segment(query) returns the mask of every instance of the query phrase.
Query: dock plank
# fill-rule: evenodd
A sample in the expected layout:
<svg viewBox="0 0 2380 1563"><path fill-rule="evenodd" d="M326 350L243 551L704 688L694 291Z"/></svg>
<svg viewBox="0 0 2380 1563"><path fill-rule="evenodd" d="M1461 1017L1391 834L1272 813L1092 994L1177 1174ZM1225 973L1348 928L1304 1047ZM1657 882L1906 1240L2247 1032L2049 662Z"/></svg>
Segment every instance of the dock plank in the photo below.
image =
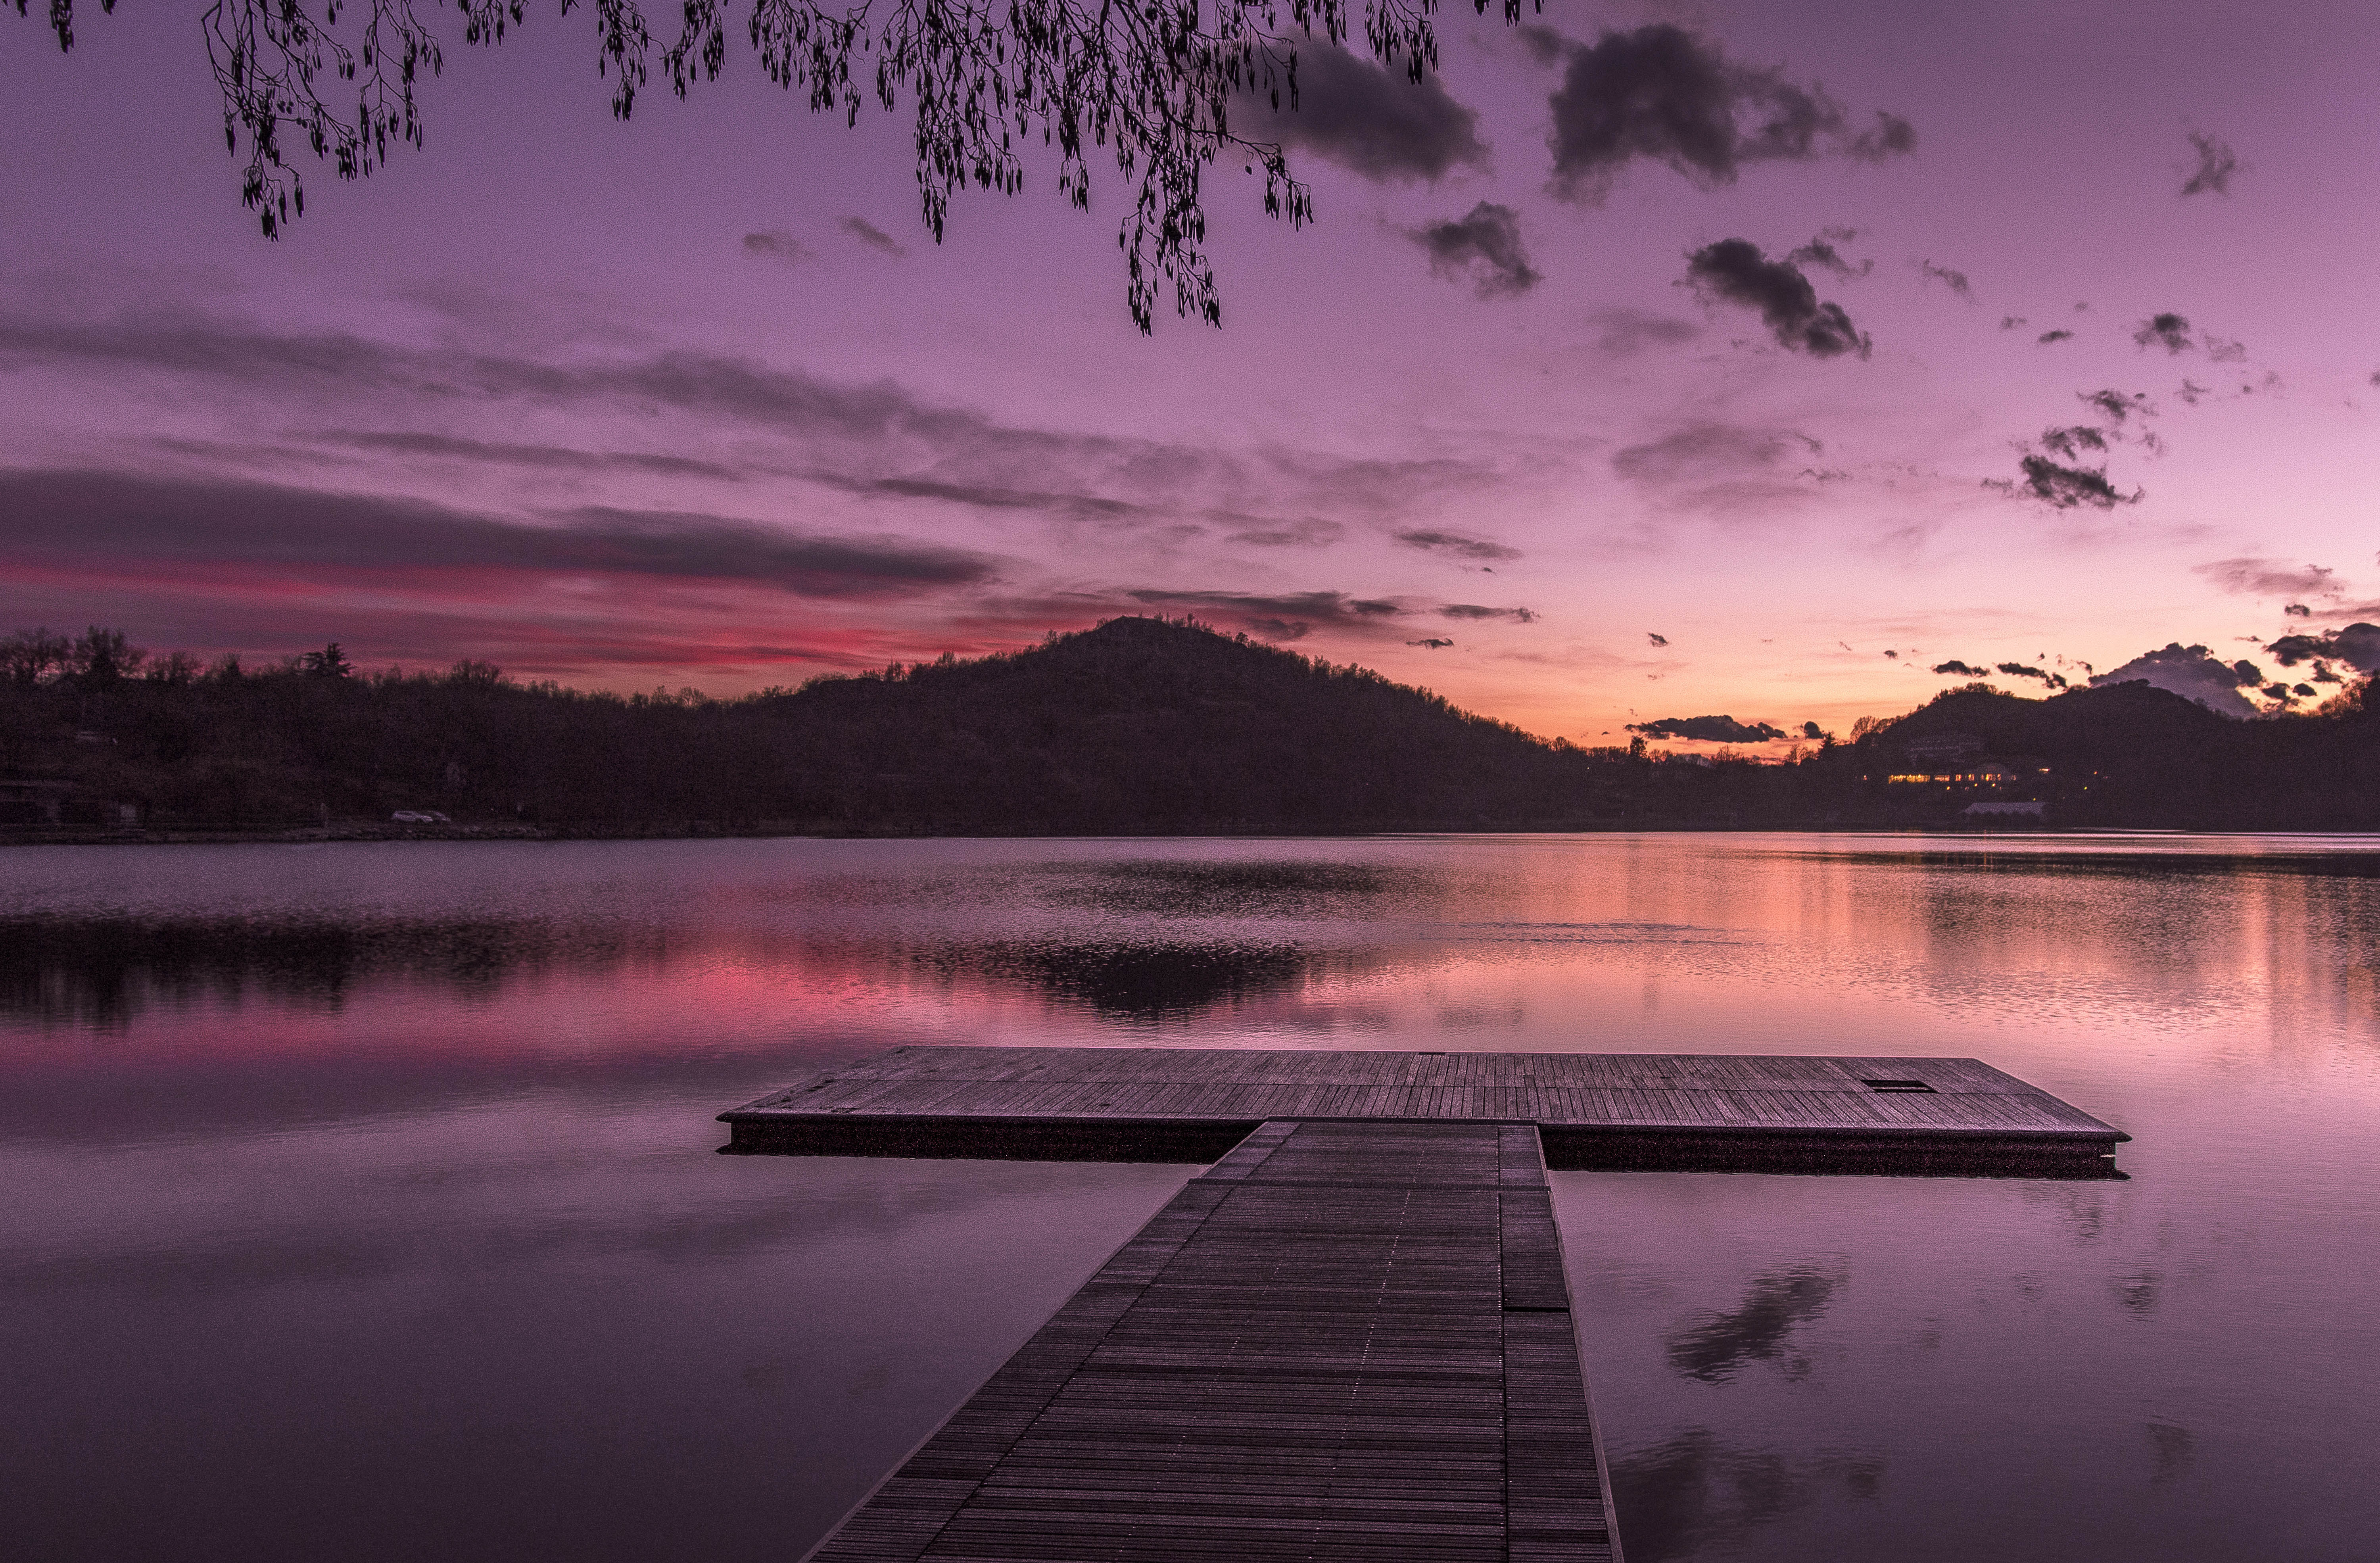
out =
<svg viewBox="0 0 2380 1563"><path fill-rule="evenodd" d="M1579 1359L1539 1137L1528 1125L1418 1122L1265 1122L1174 1198L811 1556L820 1563L993 1563L997 1560L1313 1559L1371 1563L1427 1559L1616 1563L1620 1547Z"/></svg>

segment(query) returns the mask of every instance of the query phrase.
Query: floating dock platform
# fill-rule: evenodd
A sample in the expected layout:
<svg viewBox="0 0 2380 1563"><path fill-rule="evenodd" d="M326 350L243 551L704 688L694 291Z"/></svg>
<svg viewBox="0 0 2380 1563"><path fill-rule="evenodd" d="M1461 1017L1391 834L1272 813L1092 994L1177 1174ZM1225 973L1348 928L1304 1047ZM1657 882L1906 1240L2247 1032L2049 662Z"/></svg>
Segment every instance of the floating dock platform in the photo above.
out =
<svg viewBox="0 0 2380 1563"><path fill-rule="evenodd" d="M2130 1136L2037 1088L1973 1059L938 1047L902 1047L725 1112L733 1151L855 1156L1212 1162L1269 1120L1533 1123L1552 1169L1741 1170L2115 1178L2114 1149Z"/></svg>

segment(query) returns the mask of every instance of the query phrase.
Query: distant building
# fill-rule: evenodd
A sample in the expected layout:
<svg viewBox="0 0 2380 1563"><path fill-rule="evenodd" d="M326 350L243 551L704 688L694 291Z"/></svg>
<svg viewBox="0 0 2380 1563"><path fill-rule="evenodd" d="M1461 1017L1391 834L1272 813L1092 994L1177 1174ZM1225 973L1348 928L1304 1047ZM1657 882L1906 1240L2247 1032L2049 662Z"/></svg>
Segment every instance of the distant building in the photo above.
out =
<svg viewBox="0 0 2380 1563"><path fill-rule="evenodd" d="M2001 788L2023 779L2019 771L2000 762L1985 760L1947 769L1912 770L1889 774L1887 779L1890 783Z"/></svg>

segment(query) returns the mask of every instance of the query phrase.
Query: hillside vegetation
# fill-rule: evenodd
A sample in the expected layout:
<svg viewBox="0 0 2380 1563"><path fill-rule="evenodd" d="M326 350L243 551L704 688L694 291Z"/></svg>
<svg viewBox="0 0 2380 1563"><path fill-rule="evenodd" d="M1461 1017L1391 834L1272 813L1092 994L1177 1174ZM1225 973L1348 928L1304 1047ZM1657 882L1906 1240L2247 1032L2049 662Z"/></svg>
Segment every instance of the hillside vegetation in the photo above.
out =
<svg viewBox="0 0 2380 1563"><path fill-rule="evenodd" d="M1578 747L1467 713L1429 692L1186 623L1127 617L1012 654L889 669L720 702L691 694L618 697L516 682L470 661L436 674L357 676L334 647L262 671L140 656L116 635L11 640L0 703L0 822L36 835L53 806L70 827L278 828L387 820L397 810L445 813L461 826L628 832L688 829L887 833L1112 833L1910 824L1948 821L1977 796L2040 798L2053 824L2361 830L2380 826L2380 722L2359 692L2332 714L2239 722L2142 684L2033 700L1973 685L1779 766ZM1910 742L1947 733L2016 763L2016 777L1984 787L1894 784Z"/></svg>

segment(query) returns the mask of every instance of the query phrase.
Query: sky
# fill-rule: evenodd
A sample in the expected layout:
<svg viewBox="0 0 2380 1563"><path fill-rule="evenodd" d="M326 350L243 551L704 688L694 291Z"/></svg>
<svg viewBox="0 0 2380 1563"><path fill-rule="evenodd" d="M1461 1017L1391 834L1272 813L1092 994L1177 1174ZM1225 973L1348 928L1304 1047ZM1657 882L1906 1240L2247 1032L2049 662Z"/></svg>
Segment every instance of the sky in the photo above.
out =
<svg viewBox="0 0 2380 1563"><path fill-rule="evenodd" d="M1056 159L1028 151L1022 191L956 196L939 245L921 219L908 107L845 122L769 83L735 27L722 79L613 119L589 12L538 5L497 49L469 48L444 10L445 70L422 90L426 140L355 184L307 165L307 213L269 242L243 207L194 6L85 7L63 56L39 10L0 31L0 629L116 624L147 648L270 658L337 641L365 667L440 668L464 657L583 687L740 692L898 661L1014 649L1120 613L1184 614L1337 662L1357 661L1548 737L1624 743L1631 728L1724 714L1736 739L1900 713L1974 674L2029 696L2119 672L2166 683L2235 714L2318 703L2290 682L2380 665L2380 638L2334 633L2380 615L2380 10L2351 4L1549 4L1519 30L1461 6L1440 14L1441 68L1422 86L1311 44L1297 112L1237 122L1281 139L1314 200L1308 225L1266 216L1261 176L1219 162L1203 187L1222 321L1132 322L1117 236L1131 189L1095 160L1087 212L1060 195Z"/></svg>

